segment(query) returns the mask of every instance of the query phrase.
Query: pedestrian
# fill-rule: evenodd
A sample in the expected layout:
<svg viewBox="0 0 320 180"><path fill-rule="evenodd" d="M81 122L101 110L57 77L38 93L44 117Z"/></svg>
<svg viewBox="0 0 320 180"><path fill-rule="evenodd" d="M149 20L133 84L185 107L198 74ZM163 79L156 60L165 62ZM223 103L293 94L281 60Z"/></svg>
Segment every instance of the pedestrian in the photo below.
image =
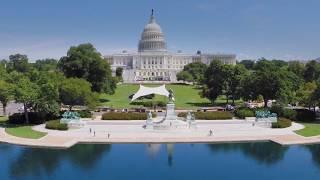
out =
<svg viewBox="0 0 320 180"><path fill-rule="evenodd" d="M110 137L110 133L108 133L108 140Z"/></svg>
<svg viewBox="0 0 320 180"><path fill-rule="evenodd" d="M97 132L93 131L94 135L95 138L96 133Z"/></svg>
<svg viewBox="0 0 320 180"><path fill-rule="evenodd" d="M212 136L213 132L210 128L209 135L210 136Z"/></svg>
<svg viewBox="0 0 320 180"><path fill-rule="evenodd" d="M90 135L92 131L92 130L90 127L89 129Z"/></svg>

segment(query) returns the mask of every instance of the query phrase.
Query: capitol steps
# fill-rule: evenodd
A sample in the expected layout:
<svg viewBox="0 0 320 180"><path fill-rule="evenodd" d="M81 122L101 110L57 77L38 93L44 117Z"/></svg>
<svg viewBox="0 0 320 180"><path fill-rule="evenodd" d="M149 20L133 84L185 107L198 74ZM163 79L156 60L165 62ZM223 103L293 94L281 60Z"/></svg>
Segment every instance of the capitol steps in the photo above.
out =
<svg viewBox="0 0 320 180"><path fill-rule="evenodd" d="M0 105L0 116L3 116L3 106L1 102Z"/></svg>
<svg viewBox="0 0 320 180"><path fill-rule="evenodd" d="M135 77L134 70L129 70L127 69L123 71L123 81L126 83L134 82L135 81Z"/></svg>

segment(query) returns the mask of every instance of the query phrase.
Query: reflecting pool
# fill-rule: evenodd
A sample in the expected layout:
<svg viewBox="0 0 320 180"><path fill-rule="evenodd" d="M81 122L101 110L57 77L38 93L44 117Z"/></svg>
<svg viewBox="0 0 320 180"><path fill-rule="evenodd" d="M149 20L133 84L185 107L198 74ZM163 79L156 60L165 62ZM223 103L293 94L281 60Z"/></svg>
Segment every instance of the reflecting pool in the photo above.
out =
<svg viewBox="0 0 320 180"><path fill-rule="evenodd" d="M0 180L11 179L57 179L72 180L89 179L140 180L163 180L167 179L174 180L187 180L199 179L197 180L215 179L219 180L226 179L244 179L267 180L281 179L282 180L291 179L307 180L310 179L320 179L320 145L290 146L281 146L277 144L269 142L259 142L261 143L217 144L114 144L110 145L94 144L80 144L68 149L52 149L30 148L5 144L0 144Z"/></svg>

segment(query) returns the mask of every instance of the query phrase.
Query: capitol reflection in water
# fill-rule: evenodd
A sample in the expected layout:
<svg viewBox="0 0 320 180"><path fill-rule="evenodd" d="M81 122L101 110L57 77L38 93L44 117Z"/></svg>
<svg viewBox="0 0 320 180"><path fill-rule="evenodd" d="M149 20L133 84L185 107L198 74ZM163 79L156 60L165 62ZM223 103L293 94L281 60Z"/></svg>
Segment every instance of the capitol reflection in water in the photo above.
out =
<svg viewBox="0 0 320 180"><path fill-rule="evenodd" d="M195 178L197 174L201 173L204 179L218 177L229 177L243 175L248 175L247 167L258 172L251 172L250 176L258 176L264 175L260 179L275 177L274 173L283 168L290 168L290 172L283 171L284 174L278 176L282 178L288 178L294 175L294 179L299 177L299 171L304 175L300 177L308 180L308 176L315 177L320 175L320 145L296 146L281 146L277 144L268 142L261 142L259 143L239 143L217 144L116 144L112 145L108 144L83 144L77 145L69 149L52 149L30 148L4 144L0 144L0 161L3 162L0 171L0 179L60 179L63 177L72 177L76 176L80 179L87 179L88 175L94 179L99 179L105 177L110 177L110 179L130 179L129 177L138 175L143 179L147 179L152 176L155 179L190 179ZM232 168L235 174L224 174L225 168ZM155 174L159 175L154 177Z"/></svg>

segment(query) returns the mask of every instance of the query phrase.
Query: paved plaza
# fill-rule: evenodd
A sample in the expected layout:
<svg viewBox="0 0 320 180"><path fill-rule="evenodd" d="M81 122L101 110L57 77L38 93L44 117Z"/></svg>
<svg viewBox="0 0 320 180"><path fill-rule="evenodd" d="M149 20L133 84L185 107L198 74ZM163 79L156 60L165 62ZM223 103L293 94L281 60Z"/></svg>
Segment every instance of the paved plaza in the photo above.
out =
<svg viewBox="0 0 320 180"><path fill-rule="evenodd" d="M67 148L72 146L77 143L210 143L233 142L262 141L272 141L284 145L297 144L320 143L320 137L312 137L308 138L300 136L294 133L294 131L301 129L305 126L294 122L291 127L282 129L274 129L253 125L253 120L218 120L212 121L198 120L196 129L157 130L149 130L143 128L145 121L112 121L90 120L85 127L78 129L71 129L67 131L58 131L45 129L45 125L34 126L33 129L39 131L49 133L44 137L36 140L20 138L6 134L3 128L0 128L0 141L10 143L22 145L61 148ZM210 130L212 131L212 135L210 135Z"/></svg>

